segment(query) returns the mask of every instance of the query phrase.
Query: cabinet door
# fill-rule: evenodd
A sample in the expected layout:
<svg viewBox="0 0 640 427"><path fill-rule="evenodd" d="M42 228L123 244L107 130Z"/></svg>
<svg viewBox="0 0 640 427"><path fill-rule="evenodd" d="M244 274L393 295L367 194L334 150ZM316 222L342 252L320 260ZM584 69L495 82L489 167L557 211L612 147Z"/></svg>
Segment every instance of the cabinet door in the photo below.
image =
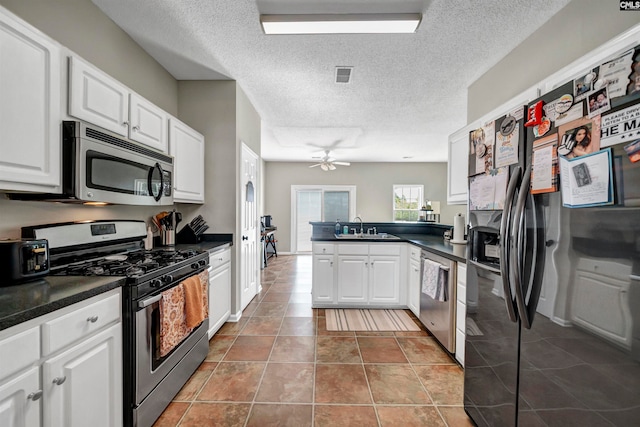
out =
<svg viewBox="0 0 640 427"><path fill-rule="evenodd" d="M42 391L39 386L39 367L33 367L18 377L0 386L0 426L5 427L36 427L40 426L40 410Z"/></svg>
<svg viewBox="0 0 640 427"><path fill-rule="evenodd" d="M400 301L400 258L391 256L370 256L370 297L369 302L374 304L377 303L398 304Z"/></svg>
<svg viewBox="0 0 640 427"><path fill-rule="evenodd" d="M230 262L220 267L211 270L209 278L209 339L215 334L230 316L231 312L231 269Z"/></svg>
<svg viewBox="0 0 640 427"><path fill-rule="evenodd" d="M465 127L449 137L448 152L449 150L448 169L447 196L447 202L450 204L467 204L468 148L469 144L468 142L469 128Z"/></svg>
<svg viewBox="0 0 640 427"><path fill-rule="evenodd" d="M334 288L335 281L334 276L334 255L314 255L313 260L312 275L313 273L312 284L312 294L314 303L335 303Z"/></svg>
<svg viewBox="0 0 640 427"><path fill-rule="evenodd" d="M91 427L116 427L122 425L122 338L121 331L122 325L118 323L49 360L43 364L44 418L50 427L86 427L90 421Z"/></svg>
<svg viewBox="0 0 640 427"><path fill-rule="evenodd" d="M111 77L89 64L76 57L69 57L69 115L86 121L123 136L128 137L129 131L129 89Z"/></svg>
<svg viewBox="0 0 640 427"><path fill-rule="evenodd" d="M179 202L187 202L204 203L204 137L200 134L185 124L176 119L172 118L170 124L169 152L174 158L174 201Z"/></svg>
<svg viewBox="0 0 640 427"><path fill-rule="evenodd" d="M144 144L165 153L167 152L168 130L168 116L166 112L135 93L131 93L130 98L130 130L129 137L133 140Z"/></svg>
<svg viewBox="0 0 640 427"><path fill-rule="evenodd" d="M357 256L338 256L338 270L337 274L338 286L338 303L359 303L363 304L367 302L368 298L367 290L368 276L368 256Z"/></svg>
<svg viewBox="0 0 640 427"><path fill-rule="evenodd" d="M0 97L1 101L0 126L0 190L28 190L53 192L61 183L60 122L61 118L60 103L61 78L60 73L60 47L44 35L5 10L0 7Z"/></svg>
<svg viewBox="0 0 640 427"><path fill-rule="evenodd" d="M410 259L409 272L408 306L411 311L419 318L420 312L420 304L421 280L420 262L414 259Z"/></svg>

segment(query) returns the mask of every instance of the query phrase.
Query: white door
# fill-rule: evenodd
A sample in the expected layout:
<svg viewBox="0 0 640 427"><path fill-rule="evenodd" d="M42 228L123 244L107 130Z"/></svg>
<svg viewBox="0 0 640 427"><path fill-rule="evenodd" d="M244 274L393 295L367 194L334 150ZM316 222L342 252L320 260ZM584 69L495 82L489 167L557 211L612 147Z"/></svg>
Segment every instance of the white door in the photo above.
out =
<svg viewBox="0 0 640 427"><path fill-rule="evenodd" d="M5 383L0 386L0 426L7 427L36 427L40 425L40 413L42 390L39 386L39 367L33 367L21 375L14 379Z"/></svg>
<svg viewBox="0 0 640 427"><path fill-rule="evenodd" d="M258 292L259 257L260 253L258 233L258 191L259 187L258 176L258 156L243 143L242 145L241 162L240 202L241 208L241 258L240 262L241 268L240 275L241 293L240 298L241 310L245 308Z"/></svg>
<svg viewBox="0 0 640 427"><path fill-rule="evenodd" d="M4 10L0 8L0 119L0 189L21 190L52 191L54 186L59 186L61 181L60 166L61 149L60 144L60 48L56 43Z"/></svg>
<svg viewBox="0 0 640 427"><path fill-rule="evenodd" d="M44 403L44 417L50 427L84 427L88 425L95 427L116 427L122 425L122 353L121 324L116 324L82 343L45 362L43 366Z"/></svg>
<svg viewBox="0 0 640 427"><path fill-rule="evenodd" d="M69 63L69 111L70 115L89 122L126 137L129 133L129 91L125 86L96 68L76 57L71 57Z"/></svg>
<svg viewBox="0 0 640 427"><path fill-rule="evenodd" d="M134 93L130 93L130 138L151 147L166 153L168 144L168 118L167 113L147 100Z"/></svg>
<svg viewBox="0 0 640 427"><path fill-rule="evenodd" d="M338 256L338 303L366 303L368 299L367 289L368 277L368 256L365 255L361 256Z"/></svg>
<svg viewBox="0 0 640 427"><path fill-rule="evenodd" d="M312 271L313 277L312 284L313 303L334 303L334 255L314 255Z"/></svg>
<svg viewBox="0 0 640 427"><path fill-rule="evenodd" d="M379 256L371 256L369 260L370 262L370 296L369 301L376 303L400 303L400 286L399 282L400 270L400 262L399 257Z"/></svg>

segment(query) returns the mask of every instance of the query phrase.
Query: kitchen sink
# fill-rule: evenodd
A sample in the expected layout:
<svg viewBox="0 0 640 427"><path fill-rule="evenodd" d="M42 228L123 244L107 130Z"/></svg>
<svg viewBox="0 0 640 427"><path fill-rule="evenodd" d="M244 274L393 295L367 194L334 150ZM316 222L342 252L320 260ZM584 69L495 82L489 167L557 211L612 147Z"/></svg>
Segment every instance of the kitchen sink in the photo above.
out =
<svg viewBox="0 0 640 427"><path fill-rule="evenodd" d="M341 240L401 240L401 238L394 235L389 234L385 233L379 233L377 234L336 234L335 237Z"/></svg>

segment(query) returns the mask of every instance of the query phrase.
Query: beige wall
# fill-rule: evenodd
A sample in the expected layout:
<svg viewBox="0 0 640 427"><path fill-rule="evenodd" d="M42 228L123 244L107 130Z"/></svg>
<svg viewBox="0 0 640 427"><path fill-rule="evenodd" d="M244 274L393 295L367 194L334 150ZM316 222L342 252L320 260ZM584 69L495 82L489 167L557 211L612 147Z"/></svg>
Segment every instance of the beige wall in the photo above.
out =
<svg viewBox="0 0 640 427"><path fill-rule="evenodd" d="M177 114L177 82L169 73L147 54L125 33L108 18L89 0L0 0L0 4L6 8L112 76L172 114ZM6 200L0 193L0 238L4 237L15 238L20 236L20 227L39 224L90 219L135 219L148 220L150 216L166 208L131 206L90 207L42 202L23 202Z"/></svg>
<svg viewBox="0 0 640 427"><path fill-rule="evenodd" d="M392 222L392 190L394 184L424 184L425 198L441 202L441 223L452 224L454 215L459 212L466 213L466 205L446 205L446 181L447 167L446 163L353 163L348 167L338 167L335 171L324 172L317 168L309 169L309 163L277 162L265 162L264 178L266 183L265 196L265 213L273 216L273 224L277 226L278 249L283 252L289 252L291 248L291 185L356 185L356 212L361 215L364 222Z"/></svg>
<svg viewBox="0 0 640 427"><path fill-rule="evenodd" d="M0 0L0 4L77 54L170 113L177 115L177 83L175 79L99 9L89 0Z"/></svg>
<svg viewBox="0 0 640 427"><path fill-rule="evenodd" d="M467 121L471 122L496 108L597 47L640 22L640 12L619 11L619 2L611 0L574 0L565 7L497 64L468 87Z"/></svg>

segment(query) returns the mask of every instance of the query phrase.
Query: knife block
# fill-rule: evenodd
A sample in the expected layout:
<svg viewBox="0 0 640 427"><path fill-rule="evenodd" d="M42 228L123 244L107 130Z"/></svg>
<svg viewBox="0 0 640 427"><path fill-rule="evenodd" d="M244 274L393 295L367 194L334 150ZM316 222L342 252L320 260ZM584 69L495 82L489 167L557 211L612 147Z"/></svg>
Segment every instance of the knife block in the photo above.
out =
<svg viewBox="0 0 640 427"><path fill-rule="evenodd" d="M188 223L176 234L177 243L198 243L202 241L202 235L197 235Z"/></svg>

